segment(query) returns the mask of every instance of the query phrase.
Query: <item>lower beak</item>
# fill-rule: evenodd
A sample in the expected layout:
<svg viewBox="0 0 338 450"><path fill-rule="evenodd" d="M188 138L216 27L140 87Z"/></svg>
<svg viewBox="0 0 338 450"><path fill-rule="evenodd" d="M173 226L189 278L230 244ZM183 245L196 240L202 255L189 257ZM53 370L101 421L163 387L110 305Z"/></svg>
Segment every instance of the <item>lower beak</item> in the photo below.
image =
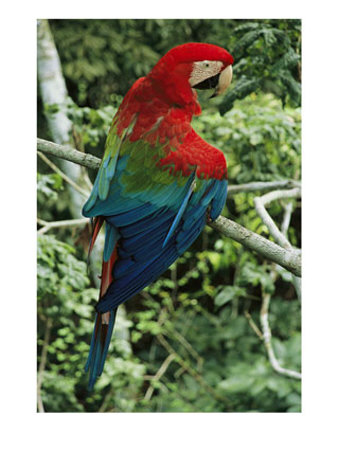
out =
<svg viewBox="0 0 338 450"><path fill-rule="evenodd" d="M224 93L225 91L229 86L231 82L232 78L232 65L229 65L220 73L219 80L217 85L213 94L210 98L213 98Z"/></svg>

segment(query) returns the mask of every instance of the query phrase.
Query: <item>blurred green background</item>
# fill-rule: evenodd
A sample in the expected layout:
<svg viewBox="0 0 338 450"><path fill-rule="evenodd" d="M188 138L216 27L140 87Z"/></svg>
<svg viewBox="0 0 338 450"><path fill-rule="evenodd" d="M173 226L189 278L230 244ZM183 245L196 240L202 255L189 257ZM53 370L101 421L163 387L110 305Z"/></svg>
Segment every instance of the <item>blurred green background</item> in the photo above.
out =
<svg viewBox="0 0 338 450"><path fill-rule="evenodd" d="M291 369L301 370L300 304L289 272L246 250L235 242L207 227L191 248L158 280L126 303L126 313L118 322L110 348L104 372L92 393L87 392L87 378L83 370L89 347L98 292L86 268L86 247L81 228L53 228L38 237L38 371L43 371L41 398L45 412L227 412L261 411L291 412L301 410L301 381L277 375L271 367L262 342L249 325L248 312L258 326L262 294L271 293L270 322L276 356L282 365ZM300 109L301 87L301 24L299 20L129 20L49 20L70 97L68 111L78 149L101 156L110 122L121 100L136 78L146 74L163 54L175 45L190 41L214 43L225 48L235 57L233 82L225 97L209 100L210 93L202 92L199 97L203 110L202 116L194 119L194 128L207 141L225 152L229 169L229 185L251 182L288 179L301 180L301 116ZM38 213L40 220L53 221L71 218L69 194L61 177L38 159ZM270 234L255 211L252 193L239 193L229 197L223 215L266 237ZM301 247L301 206L299 200L292 200L293 210L288 236L293 245ZM46 121L47 111L38 97L38 137L52 140ZM282 223L285 202L274 202L268 210L278 225ZM277 271L276 282L271 282L271 271Z"/></svg>

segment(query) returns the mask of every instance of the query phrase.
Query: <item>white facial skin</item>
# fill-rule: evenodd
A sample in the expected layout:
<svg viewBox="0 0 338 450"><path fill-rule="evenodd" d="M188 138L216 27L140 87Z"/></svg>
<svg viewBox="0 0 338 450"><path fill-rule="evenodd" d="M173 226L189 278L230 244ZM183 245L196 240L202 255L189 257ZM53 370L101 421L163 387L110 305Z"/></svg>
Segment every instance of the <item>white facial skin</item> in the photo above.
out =
<svg viewBox="0 0 338 450"><path fill-rule="evenodd" d="M192 71L189 80L189 82L192 87L205 80L219 73L220 75L218 84L215 90L214 96L222 94L226 90L230 84L232 79L232 65L228 66L220 73L221 67L224 65L221 61L209 61L204 61L194 62Z"/></svg>
<svg viewBox="0 0 338 450"><path fill-rule="evenodd" d="M211 61L205 60L207 61L198 61L193 63L193 69L190 76L189 81L190 85L193 86L201 82L206 79L211 77L219 73L223 64L221 61Z"/></svg>

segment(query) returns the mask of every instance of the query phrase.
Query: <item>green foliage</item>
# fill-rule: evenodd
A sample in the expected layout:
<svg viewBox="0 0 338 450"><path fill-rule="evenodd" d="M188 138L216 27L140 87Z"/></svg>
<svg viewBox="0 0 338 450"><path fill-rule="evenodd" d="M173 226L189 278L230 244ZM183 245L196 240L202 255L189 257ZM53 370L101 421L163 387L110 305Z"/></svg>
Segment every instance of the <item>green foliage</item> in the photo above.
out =
<svg viewBox="0 0 338 450"><path fill-rule="evenodd" d="M283 104L288 102L295 106L300 106L301 90L300 82L301 76L301 49L300 32L301 24L300 20L257 20L253 21L245 21L233 30L232 51L235 57L234 73L236 74L237 81L225 96L220 108L221 115L231 109L236 99L242 99L252 92L270 92L282 100Z"/></svg>
<svg viewBox="0 0 338 450"><path fill-rule="evenodd" d="M60 175L55 173L51 174L43 174L37 173L37 181L38 201L40 202L45 201L49 199L56 200L58 196L56 191L62 189L63 185L63 181Z"/></svg>
<svg viewBox="0 0 338 450"><path fill-rule="evenodd" d="M300 383L295 380L290 380L277 375L272 369L264 353L264 348L251 329L243 316L234 314L233 305L226 306L220 310L207 307L206 300L198 302L194 299L188 298L184 292L179 293L174 306L164 279L155 282L156 286L148 288L146 298L142 303L146 307L146 311L134 312L131 316L136 330L142 330L142 338L138 335L136 347L142 349L142 342L147 342L152 335L151 341L147 346L150 350L140 350L147 366L155 371L167 355L156 336L162 335L184 359L184 367L177 361L172 362L163 376L156 384L152 384L157 393L150 402L141 401L136 410L143 411L171 412L178 411L188 412L207 411L300 411ZM300 320L299 306L294 312L295 321L288 331L288 336L286 340L276 337L273 341L278 359L282 364L299 369L300 353L300 335L295 322ZM206 391L200 381L200 377L213 389L212 393ZM163 299L161 307L156 299L163 291ZM279 306L284 300L273 299L274 304ZM279 320L288 319L279 316ZM150 291L154 297L149 296ZM244 295L242 290L239 295Z"/></svg>
<svg viewBox="0 0 338 450"><path fill-rule="evenodd" d="M270 411L285 412L300 411L300 382L275 374L268 360L263 345L244 315L248 311L258 327L262 292L271 293L270 324L273 336L272 344L281 366L300 371L300 308L289 272L277 267L277 282L270 281L271 263L248 251L232 240L224 238L208 227L196 242L163 276L126 304L126 314L120 309L104 372L91 394L87 392L87 377L83 370L88 352L98 291L86 271L86 255L78 233L73 230L56 228L38 237L38 369L44 364L41 397L46 411L114 411L159 412ZM177 44L189 41L205 41L225 46L235 57L233 86L225 98L206 101L207 93L200 96L203 114L194 121L194 128L206 140L224 151L228 164L230 185L249 182L300 178L299 48L300 44L299 20L277 20L132 20L55 20L51 22L71 98L68 107L68 114L73 123L78 148L101 157L107 131L122 97L137 77L144 75L165 51ZM69 218L69 198L60 177L52 174L46 166L40 163L38 179L38 216L46 221ZM239 193L228 198L224 214L259 234L268 236L268 231L255 212L252 193ZM288 234L294 245L300 246L300 203L293 201L294 211ZM268 209L278 225L283 217L283 202L274 202ZM45 123L39 122L39 136L44 137Z"/></svg>
<svg viewBox="0 0 338 450"><path fill-rule="evenodd" d="M114 353L114 357L109 358L105 368L105 372L98 383L94 393L89 396L87 390L87 379L84 372L85 361L88 354L93 322L94 305L98 296L98 290L89 286L85 263L76 257L74 247L59 241L55 237L42 235L38 239L38 334L38 354L41 355L42 347L47 346L48 359L43 378L42 400L46 411L96 411L102 406L102 401L107 395L118 409L129 411L134 408L136 392L143 380L144 366L133 356L128 337L121 333L121 328L128 329L132 322L119 320L116 328L114 342L110 351ZM46 328L50 328L51 339L47 339ZM38 359L41 365L41 356Z"/></svg>
<svg viewBox="0 0 338 450"><path fill-rule="evenodd" d="M74 131L77 135L81 137L81 145L91 147L95 149L106 138L111 122L112 118L115 114L119 105L122 100L122 96L112 96L112 103L97 110L89 107L78 107L74 102L70 101L67 110L67 114L73 125Z"/></svg>
<svg viewBox="0 0 338 450"><path fill-rule="evenodd" d="M259 95L252 94L246 99L235 103L233 108L223 117L216 111L209 111L194 120L194 127L198 132L202 133L209 142L222 149L226 155L229 168L229 178L232 185L254 181L268 181L288 178L295 179L299 178L300 174L301 143L300 136L300 122L301 118L299 109L283 108L281 102L271 95Z"/></svg>

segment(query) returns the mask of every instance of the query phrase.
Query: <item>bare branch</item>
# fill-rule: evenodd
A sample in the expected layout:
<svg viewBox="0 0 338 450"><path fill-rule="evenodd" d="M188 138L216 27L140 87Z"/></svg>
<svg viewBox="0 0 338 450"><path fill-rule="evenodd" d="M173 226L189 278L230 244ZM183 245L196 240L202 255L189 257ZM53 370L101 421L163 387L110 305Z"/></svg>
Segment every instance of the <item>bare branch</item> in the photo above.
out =
<svg viewBox="0 0 338 450"><path fill-rule="evenodd" d="M240 243L251 250L276 263L298 276L301 276L301 253L297 250L287 250L257 234L222 216L221 216L214 222L207 223L210 227L220 232L224 235Z"/></svg>
<svg viewBox="0 0 338 450"><path fill-rule="evenodd" d="M261 191L259 192L269 191L277 189L288 189L296 187L300 187L300 182L293 180L279 180L281 181L261 182L253 182L244 184L236 185L232 185L228 187L228 195L233 195L237 193L244 192L250 192Z"/></svg>
<svg viewBox="0 0 338 450"><path fill-rule="evenodd" d="M293 205L291 201L284 206L285 213L284 211L284 216L283 221L281 227L281 231L283 235L287 238L287 234L291 219L291 217L293 209ZM301 284L301 278L296 276L297 275L292 274L292 282L296 291L297 296L299 300L300 302L301 300L302 293Z"/></svg>
<svg viewBox="0 0 338 450"><path fill-rule="evenodd" d="M289 202L284 208L285 211L283 220L280 231L264 206L274 201L279 199L297 197L301 196L301 191L299 187L294 188L294 189L282 191L278 190L270 192L261 197L255 197L254 200L255 207L258 214L261 218L263 222L268 228L271 234L279 245L290 251L295 251L287 237L287 233L290 223L292 211L292 202ZM300 274L293 272L293 283L297 293L297 297L301 300L301 285Z"/></svg>
<svg viewBox="0 0 338 450"><path fill-rule="evenodd" d="M273 220L266 210L265 206L275 200L284 198L297 197L301 196L301 191L298 187L293 189L284 191L278 190L270 192L261 197L255 197L254 200L255 207L258 214L261 218L263 222L268 228L270 233L279 245L291 251L292 247L288 240L285 236L278 228Z"/></svg>
<svg viewBox="0 0 338 450"><path fill-rule="evenodd" d="M244 314L247 319L250 326L258 337L262 340L263 340L263 335L261 331L257 325L256 324L248 310L246 310L245 309Z"/></svg>
<svg viewBox="0 0 338 450"><path fill-rule="evenodd" d="M40 152L38 152L39 157L56 173L58 174L68 183L75 189L85 197L88 197L89 194L90 193L84 190L79 186L61 170L51 161L43 154Z"/></svg>
<svg viewBox="0 0 338 450"><path fill-rule="evenodd" d="M160 379L164 374L168 368L171 362L176 359L176 355L171 353L167 357L162 364L156 374L152 377L151 376L151 380L155 381L159 381ZM148 401L150 400L152 396L154 391L154 388L151 384L148 388L144 397L144 400Z"/></svg>
<svg viewBox="0 0 338 450"><path fill-rule="evenodd" d="M301 379L301 375L299 372L281 367L276 357L272 346L271 339L271 332L269 324L269 313L268 315L270 301L271 299L271 294L267 292L263 292L263 299L261 308L260 313L260 321L263 333L262 334L264 344L271 365L276 372L282 375L297 379ZM277 279L277 272L275 268L273 268L270 275L273 282Z"/></svg>
<svg viewBox="0 0 338 450"><path fill-rule="evenodd" d="M78 226L84 225L89 222L89 219L85 218L81 219L61 220L62 221L47 222L43 220L38 218L37 221L39 224L43 226L44 227L38 230L38 235L41 235L53 228L60 228Z"/></svg>
<svg viewBox="0 0 338 450"><path fill-rule="evenodd" d="M287 250L255 233L252 232L227 218L221 216L214 222L207 223L209 226L221 233L225 236L235 240L251 250L276 263L298 276L301 276L301 256L299 251L291 249ZM70 147L56 144L38 138L37 143L37 149L42 152L67 160L91 169L98 169L100 165L100 159L88 154L80 152Z"/></svg>
<svg viewBox="0 0 338 450"><path fill-rule="evenodd" d="M286 198L298 197L301 193L300 188L297 187L293 189L284 191L279 190L270 192L261 197L256 197L254 200L256 210L262 220L268 227L270 232L278 243L290 251L294 250L287 238L287 233L290 223L292 212L292 202L289 202L284 208L284 215L281 230L281 232L265 208L266 205L275 200ZM249 314L247 316L250 325L259 337L263 340L266 351L271 365L276 372L282 375L297 379L301 379L301 373L281 367L275 355L271 341L271 332L269 324L269 308L271 297L271 293L263 291L262 303L260 313L260 321L262 330L262 334L253 322ZM300 280L293 272L293 280L296 290L299 300L301 295ZM270 274L271 279L273 283L276 281L277 275L276 265L273 265Z"/></svg>
<svg viewBox="0 0 338 450"><path fill-rule="evenodd" d="M91 169L97 170L100 166L101 160L92 155L84 153L74 149L73 147L66 145L55 144L55 143L38 138L37 141L37 150L44 153L60 158Z"/></svg>
<svg viewBox="0 0 338 450"><path fill-rule="evenodd" d="M281 227L281 231L284 236L287 237L287 233L290 225L292 213L293 211L293 205L291 201L284 206L284 214L283 221Z"/></svg>

